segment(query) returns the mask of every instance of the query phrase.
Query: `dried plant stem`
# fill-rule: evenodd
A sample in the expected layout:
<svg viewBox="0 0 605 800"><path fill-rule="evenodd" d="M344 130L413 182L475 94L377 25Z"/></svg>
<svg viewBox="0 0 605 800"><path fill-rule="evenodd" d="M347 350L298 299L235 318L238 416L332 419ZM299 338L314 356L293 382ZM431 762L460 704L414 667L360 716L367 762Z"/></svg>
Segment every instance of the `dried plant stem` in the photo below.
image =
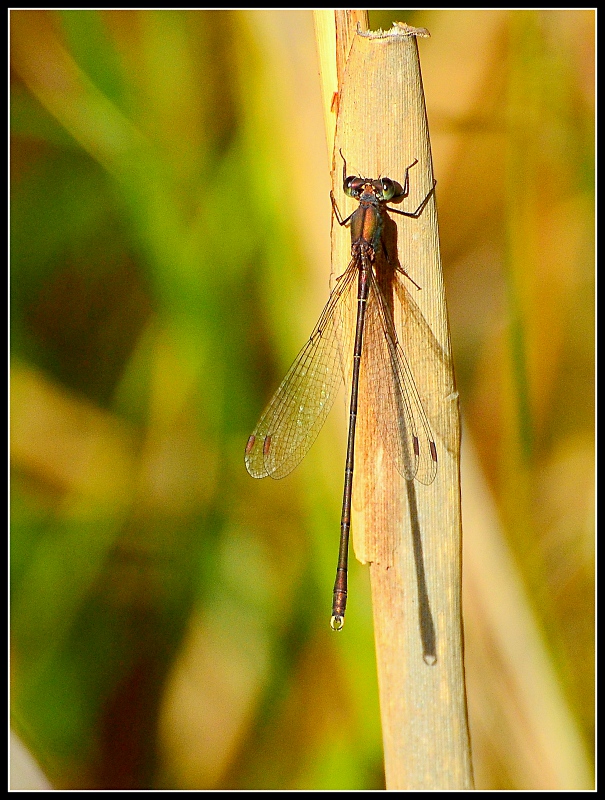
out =
<svg viewBox="0 0 605 800"><path fill-rule="evenodd" d="M382 448L381 437L364 400L362 379L356 445L353 528L355 553L361 562L370 563L387 789L467 789L473 787L464 680L461 608L461 535L459 461L460 430L458 400L454 383L439 248L435 201L432 197L417 220L397 216L399 263L422 289L418 292L411 283L403 306L401 344L407 357L435 438L438 454L438 476L430 486L403 480ZM339 51L348 51L347 65L338 88L338 113L332 163L333 191L344 217L356 207L343 193L341 152L346 155L348 173L402 180L407 168L417 159L417 164L410 173L410 193L404 208L413 211L432 188L434 180L416 37L429 35L400 23L387 33L374 34L362 31ZM333 273L340 276L350 260L350 232L333 224L332 241Z"/></svg>
<svg viewBox="0 0 605 800"><path fill-rule="evenodd" d="M320 71L325 125L329 156L332 160L338 106L339 88L342 84L346 63L351 45L359 24L361 30L367 30L369 26L367 10L317 10L313 11Z"/></svg>

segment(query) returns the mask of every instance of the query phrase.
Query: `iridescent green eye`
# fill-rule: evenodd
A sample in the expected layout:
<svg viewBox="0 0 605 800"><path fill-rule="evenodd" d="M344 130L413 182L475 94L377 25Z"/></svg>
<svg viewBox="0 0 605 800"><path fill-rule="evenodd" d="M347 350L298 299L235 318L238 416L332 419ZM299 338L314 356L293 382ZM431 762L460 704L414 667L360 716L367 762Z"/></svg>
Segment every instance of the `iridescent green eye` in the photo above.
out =
<svg viewBox="0 0 605 800"><path fill-rule="evenodd" d="M396 190L394 182L388 178L384 178L381 182L381 187L383 200L389 201L396 195Z"/></svg>
<svg viewBox="0 0 605 800"><path fill-rule="evenodd" d="M343 189L346 195L353 198L358 198L362 189L365 181L361 178L356 176L350 176L344 179L343 185Z"/></svg>
<svg viewBox="0 0 605 800"><path fill-rule="evenodd" d="M399 182L384 177L381 181L381 188L383 199L388 202L399 202L406 196L403 188Z"/></svg>

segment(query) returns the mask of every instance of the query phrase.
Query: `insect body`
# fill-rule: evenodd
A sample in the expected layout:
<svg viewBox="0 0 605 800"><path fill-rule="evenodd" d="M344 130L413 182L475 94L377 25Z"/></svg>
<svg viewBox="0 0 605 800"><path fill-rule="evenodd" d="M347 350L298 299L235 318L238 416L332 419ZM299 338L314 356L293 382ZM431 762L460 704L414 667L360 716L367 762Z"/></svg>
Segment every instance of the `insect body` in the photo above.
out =
<svg viewBox="0 0 605 800"><path fill-rule="evenodd" d="M301 461L318 434L332 405L343 374L343 363L351 360L350 377L349 421L338 563L333 595L331 626L339 631L344 623L347 595L348 549L355 453L355 441L361 366L363 360L370 405L385 445L401 475L428 484L433 481L437 468L437 450L412 372L397 337L393 315L395 304L402 302L405 292L402 282L404 276L420 288L389 254L386 228L394 225L386 211L417 219L421 215L434 191L434 185L414 212L391 208L386 204L402 202L409 194L409 171L417 162L406 168L403 186L390 178L370 179L346 175L346 162L343 157L343 191L360 204L344 221L331 194L336 222L351 229L351 260L345 272L339 277L312 335L296 359L267 407L246 446L245 462L252 477L284 477ZM353 332L349 321L354 315L356 320Z"/></svg>

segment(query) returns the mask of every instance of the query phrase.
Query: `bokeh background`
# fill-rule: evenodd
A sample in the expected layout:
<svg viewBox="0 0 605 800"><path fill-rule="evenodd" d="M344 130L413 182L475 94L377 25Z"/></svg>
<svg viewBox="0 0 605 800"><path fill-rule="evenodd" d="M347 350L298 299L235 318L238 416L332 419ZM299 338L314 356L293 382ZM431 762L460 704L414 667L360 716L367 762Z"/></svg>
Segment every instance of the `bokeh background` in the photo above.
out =
<svg viewBox="0 0 605 800"><path fill-rule="evenodd" d="M285 481L253 481L244 470L243 448L261 410L307 337L327 297L330 268L329 158L324 132L312 14L305 11L12 11L11 16L11 680L13 728L54 786L76 788L382 788L384 780L367 569L354 562L347 629L336 637L327 625L337 546L345 436L345 400L337 406L305 462ZM372 11L373 29L400 20L430 29L432 38L419 43L435 166L443 263L463 421L464 601L469 712L477 788L590 788L594 781L594 11Z"/></svg>

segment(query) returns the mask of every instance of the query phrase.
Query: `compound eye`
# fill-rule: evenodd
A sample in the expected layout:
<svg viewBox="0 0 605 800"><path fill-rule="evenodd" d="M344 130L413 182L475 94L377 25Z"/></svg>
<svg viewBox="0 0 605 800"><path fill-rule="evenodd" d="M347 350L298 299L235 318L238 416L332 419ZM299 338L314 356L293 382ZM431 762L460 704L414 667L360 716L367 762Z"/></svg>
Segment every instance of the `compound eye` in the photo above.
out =
<svg viewBox="0 0 605 800"><path fill-rule="evenodd" d="M382 196L385 201L389 201L395 196L397 192L395 183L391 179L387 178L383 178L381 181L381 186Z"/></svg>
<svg viewBox="0 0 605 800"><path fill-rule="evenodd" d="M343 187L344 191L347 196L355 198L358 197L363 187L364 183L363 179L355 176L349 176L344 180Z"/></svg>

